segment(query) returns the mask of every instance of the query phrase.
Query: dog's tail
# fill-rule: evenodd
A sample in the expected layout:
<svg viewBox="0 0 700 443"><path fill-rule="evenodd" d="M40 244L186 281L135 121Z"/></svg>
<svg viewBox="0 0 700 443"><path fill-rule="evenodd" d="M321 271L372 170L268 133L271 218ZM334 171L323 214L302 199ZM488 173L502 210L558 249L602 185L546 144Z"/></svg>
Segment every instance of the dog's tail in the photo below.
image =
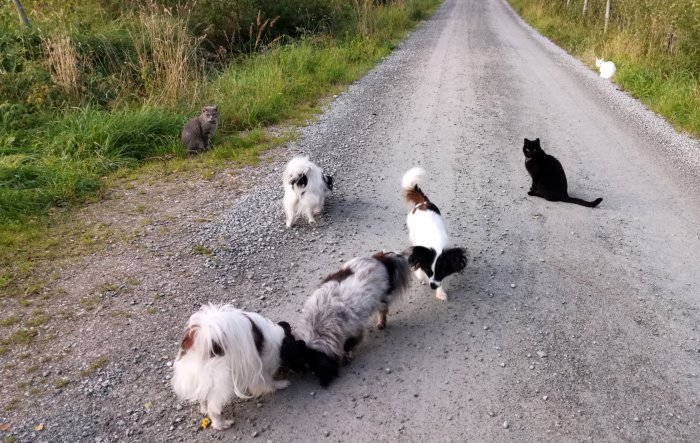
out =
<svg viewBox="0 0 700 443"><path fill-rule="evenodd" d="M388 302L390 303L399 298L406 292L410 282L410 268L407 256L401 253L389 252L376 252L372 257L382 263L387 270L389 281L389 288L387 292L388 298Z"/></svg>
<svg viewBox="0 0 700 443"><path fill-rule="evenodd" d="M298 156L289 161L283 173L283 179L284 185L290 185L296 192L306 187L308 183L308 174L313 165L307 157Z"/></svg>
<svg viewBox="0 0 700 443"><path fill-rule="evenodd" d="M426 174L425 170L421 167L415 167L410 169L403 175L402 180L403 195L406 203L412 206L415 206L422 203L429 202L427 197L420 188L423 178Z"/></svg>
<svg viewBox="0 0 700 443"><path fill-rule="evenodd" d="M192 397L188 393L217 388L212 384L219 383L206 375L207 370L218 364L215 359L225 359L230 371L231 383L235 395L241 398L249 398L248 389L255 384L264 383L262 362L255 342L263 339L260 329L244 312L229 305L218 306L210 304L204 306L190 317L188 326L184 334L177 360L174 365L173 386L177 394L184 398Z"/></svg>

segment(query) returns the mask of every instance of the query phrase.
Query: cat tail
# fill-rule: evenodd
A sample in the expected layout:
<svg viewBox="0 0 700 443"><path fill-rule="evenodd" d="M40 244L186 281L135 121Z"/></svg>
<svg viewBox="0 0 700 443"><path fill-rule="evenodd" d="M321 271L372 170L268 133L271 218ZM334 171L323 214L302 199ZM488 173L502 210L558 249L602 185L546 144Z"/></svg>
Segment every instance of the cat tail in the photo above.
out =
<svg viewBox="0 0 700 443"><path fill-rule="evenodd" d="M590 202L585 200L573 197L568 197L567 195L567 198L562 200L562 201L570 203L578 204L586 207L590 207L592 208L597 206L603 200L602 198L598 198L593 201Z"/></svg>

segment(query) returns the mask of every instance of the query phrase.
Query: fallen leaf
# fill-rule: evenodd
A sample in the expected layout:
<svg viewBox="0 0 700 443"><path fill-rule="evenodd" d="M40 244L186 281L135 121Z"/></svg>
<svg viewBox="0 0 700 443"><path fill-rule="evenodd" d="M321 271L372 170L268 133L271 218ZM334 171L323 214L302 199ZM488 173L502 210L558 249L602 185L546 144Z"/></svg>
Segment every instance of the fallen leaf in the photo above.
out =
<svg viewBox="0 0 700 443"><path fill-rule="evenodd" d="M0 431L8 431L11 427L11 423L2 423L4 424L0 424Z"/></svg>
<svg viewBox="0 0 700 443"><path fill-rule="evenodd" d="M148 401L150 402L148 402L144 404L144 408L148 410L149 409L151 409L153 405L152 402Z"/></svg>
<svg viewBox="0 0 700 443"><path fill-rule="evenodd" d="M43 430L44 428L44 424L39 424L34 426L34 430L38 432Z"/></svg>
<svg viewBox="0 0 700 443"><path fill-rule="evenodd" d="M209 426L211 422L209 418L208 417L204 417L201 421L201 429L205 429Z"/></svg>

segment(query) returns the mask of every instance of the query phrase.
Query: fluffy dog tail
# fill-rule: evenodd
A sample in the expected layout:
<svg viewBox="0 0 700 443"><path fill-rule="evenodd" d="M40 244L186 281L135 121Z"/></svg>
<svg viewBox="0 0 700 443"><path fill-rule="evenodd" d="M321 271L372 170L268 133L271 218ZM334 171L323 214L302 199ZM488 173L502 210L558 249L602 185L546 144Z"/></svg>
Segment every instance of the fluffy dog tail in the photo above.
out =
<svg viewBox="0 0 700 443"><path fill-rule="evenodd" d="M406 203L412 206L415 206L422 203L429 202L428 197L424 194L419 185L421 184L426 173L422 167L415 167L410 169L403 175L402 180L403 196Z"/></svg>
<svg viewBox="0 0 700 443"><path fill-rule="evenodd" d="M262 362L255 343L254 331L257 327L244 312L229 305L219 306L211 304L204 306L191 316L183 337L179 353L174 365L174 372L172 383L175 393L181 398L188 400L198 400L207 397L207 393L214 389L223 388L220 383L229 384L235 395L241 398L249 398L248 391L251 386L264 382ZM222 371L230 371L230 380L218 380L216 375Z"/></svg>
<svg viewBox="0 0 700 443"><path fill-rule="evenodd" d="M410 267L408 262L408 258L401 253L389 252L382 251L374 254L373 258L381 262L387 270L389 278L389 288L387 293L392 295L391 300L392 302L402 296L406 291L410 282Z"/></svg>

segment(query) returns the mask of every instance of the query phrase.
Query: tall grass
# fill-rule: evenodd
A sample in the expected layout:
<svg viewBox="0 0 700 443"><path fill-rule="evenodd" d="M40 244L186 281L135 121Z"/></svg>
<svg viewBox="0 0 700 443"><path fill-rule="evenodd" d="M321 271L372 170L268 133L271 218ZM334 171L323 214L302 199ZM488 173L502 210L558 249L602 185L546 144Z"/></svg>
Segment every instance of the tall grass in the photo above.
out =
<svg viewBox="0 0 700 443"><path fill-rule="evenodd" d="M596 56L615 61L618 69L613 80L679 129L700 138L700 0L679 0L672 2L661 0L616 0L612 2L612 11L610 24L606 33L604 27L604 0L590 0L588 12L584 16L580 2L561 0L509 0L515 9L541 32L593 68Z"/></svg>

